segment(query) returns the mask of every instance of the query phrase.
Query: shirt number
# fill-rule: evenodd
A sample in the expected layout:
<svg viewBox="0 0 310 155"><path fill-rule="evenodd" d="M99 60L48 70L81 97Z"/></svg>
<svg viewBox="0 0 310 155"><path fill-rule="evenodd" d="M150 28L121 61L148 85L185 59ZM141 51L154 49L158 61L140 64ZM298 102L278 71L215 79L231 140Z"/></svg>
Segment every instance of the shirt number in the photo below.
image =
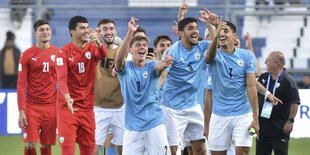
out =
<svg viewBox="0 0 310 155"><path fill-rule="evenodd" d="M229 68L230 79L232 76L232 68Z"/></svg>
<svg viewBox="0 0 310 155"><path fill-rule="evenodd" d="M79 72L80 74L85 72L84 62L79 62L78 64Z"/></svg>
<svg viewBox="0 0 310 155"><path fill-rule="evenodd" d="M49 62L43 62L43 72L49 72Z"/></svg>
<svg viewBox="0 0 310 155"><path fill-rule="evenodd" d="M137 81L137 84L138 92L141 92L140 85L140 81Z"/></svg>

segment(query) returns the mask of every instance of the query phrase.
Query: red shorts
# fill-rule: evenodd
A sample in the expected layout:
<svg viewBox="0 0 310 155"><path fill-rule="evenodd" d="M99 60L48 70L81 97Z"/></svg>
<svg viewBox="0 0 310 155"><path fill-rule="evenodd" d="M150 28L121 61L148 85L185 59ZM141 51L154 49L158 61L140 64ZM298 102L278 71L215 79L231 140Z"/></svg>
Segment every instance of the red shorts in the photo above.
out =
<svg viewBox="0 0 310 155"><path fill-rule="evenodd" d="M57 123L56 114L56 105L54 104L36 104L38 105L32 104L27 104L27 107L25 111L26 119L28 124L25 129L24 127L23 141L26 142L37 142L38 140L39 134L40 136L40 144L47 145L55 145L56 143L56 127Z"/></svg>
<svg viewBox="0 0 310 155"><path fill-rule="evenodd" d="M73 114L67 109L58 108L57 115L58 134L60 146L75 146L75 142L89 147L95 147L95 120L94 111L92 110L86 111L82 111L78 110Z"/></svg>

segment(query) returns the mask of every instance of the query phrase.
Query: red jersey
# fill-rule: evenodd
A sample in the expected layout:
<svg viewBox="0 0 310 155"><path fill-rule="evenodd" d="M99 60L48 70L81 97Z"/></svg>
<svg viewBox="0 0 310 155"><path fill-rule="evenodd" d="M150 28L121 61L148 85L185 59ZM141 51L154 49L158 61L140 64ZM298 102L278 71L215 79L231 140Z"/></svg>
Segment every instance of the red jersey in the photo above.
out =
<svg viewBox="0 0 310 155"><path fill-rule="evenodd" d="M22 55L19 62L17 89L18 101L18 106L19 110L26 108L26 104L55 104L56 102L57 89L56 88L56 63L55 58L56 54L59 49L55 46L51 45L48 49L44 50L37 48L35 44L34 46L26 50Z"/></svg>
<svg viewBox="0 0 310 155"><path fill-rule="evenodd" d="M103 44L101 48L98 48L96 44L90 43L86 43L85 49L81 49L77 47L71 42L63 47L57 53L56 58L57 66L56 68L59 91L57 95L57 105L58 107L67 109L68 107L66 102L64 98L64 94L69 93L71 98L74 100L73 107L75 108L79 108L79 111L88 110L92 110L94 106L94 85L96 70L97 61L103 59L107 54L107 50Z"/></svg>

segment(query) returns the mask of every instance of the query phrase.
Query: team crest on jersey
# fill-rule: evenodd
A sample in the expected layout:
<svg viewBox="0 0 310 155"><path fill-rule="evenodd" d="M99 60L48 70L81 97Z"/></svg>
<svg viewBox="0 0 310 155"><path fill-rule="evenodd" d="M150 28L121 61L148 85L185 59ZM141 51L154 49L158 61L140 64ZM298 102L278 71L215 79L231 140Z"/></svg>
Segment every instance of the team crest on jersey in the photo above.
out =
<svg viewBox="0 0 310 155"><path fill-rule="evenodd" d="M147 78L148 77L148 73L149 72L145 71L143 73L143 78Z"/></svg>
<svg viewBox="0 0 310 155"><path fill-rule="evenodd" d="M25 140L27 137L27 133L24 133L23 136Z"/></svg>
<svg viewBox="0 0 310 155"><path fill-rule="evenodd" d="M59 57L61 58L57 58L56 60L57 62L57 66L62 66L63 64L63 58Z"/></svg>
<svg viewBox="0 0 310 155"><path fill-rule="evenodd" d="M91 58L91 53L89 51L85 53L86 58L89 59Z"/></svg>
<svg viewBox="0 0 310 155"><path fill-rule="evenodd" d="M237 62L237 63L241 68L243 66L244 62L242 59L239 59Z"/></svg>
<svg viewBox="0 0 310 155"><path fill-rule="evenodd" d="M211 76L208 76L207 83L208 85L212 85L212 80Z"/></svg>
<svg viewBox="0 0 310 155"><path fill-rule="evenodd" d="M60 137L59 139L60 143L63 143L64 141L64 137Z"/></svg>
<svg viewBox="0 0 310 155"><path fill-rule="evenodd" d="M55 55L51 55L51 59L54 63L55 61Z"/></svg>
<svg viewBox="0 0 310 155"><path fill-rule="evenodd" d="M22 64L20 63L19 62L18 71L22 71Z"/></svg>
<svg viewBox="0 0 310 155"><path fill-rule="evenodd" d="M195 55L194 55L197 60L201 59L199 58L201 57L199 52L196 52Z"/></svg>

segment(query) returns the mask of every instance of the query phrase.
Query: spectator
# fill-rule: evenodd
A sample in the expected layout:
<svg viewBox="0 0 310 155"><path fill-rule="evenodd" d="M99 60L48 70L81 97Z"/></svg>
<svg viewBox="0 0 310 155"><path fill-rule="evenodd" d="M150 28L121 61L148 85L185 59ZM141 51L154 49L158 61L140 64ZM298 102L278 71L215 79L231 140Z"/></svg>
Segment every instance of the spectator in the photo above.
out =
<svg viewBox="0 0 310 155"><path fill-rule="evenodd" d="M310 75L304 75L300 88L303 89L309 89L310 87Z"/></svg>
<svg viewBox="0 0 310 155"><path fill-rule="evenodd" d="M4 47L1 51L0 56L0 73L2 86L0 87L3 89L16 89L18 73L18 64L21 53L19 49L14 45L15 39L16 38L14 33L10 31L7 31L6 36L6 41Z"/></svg>

